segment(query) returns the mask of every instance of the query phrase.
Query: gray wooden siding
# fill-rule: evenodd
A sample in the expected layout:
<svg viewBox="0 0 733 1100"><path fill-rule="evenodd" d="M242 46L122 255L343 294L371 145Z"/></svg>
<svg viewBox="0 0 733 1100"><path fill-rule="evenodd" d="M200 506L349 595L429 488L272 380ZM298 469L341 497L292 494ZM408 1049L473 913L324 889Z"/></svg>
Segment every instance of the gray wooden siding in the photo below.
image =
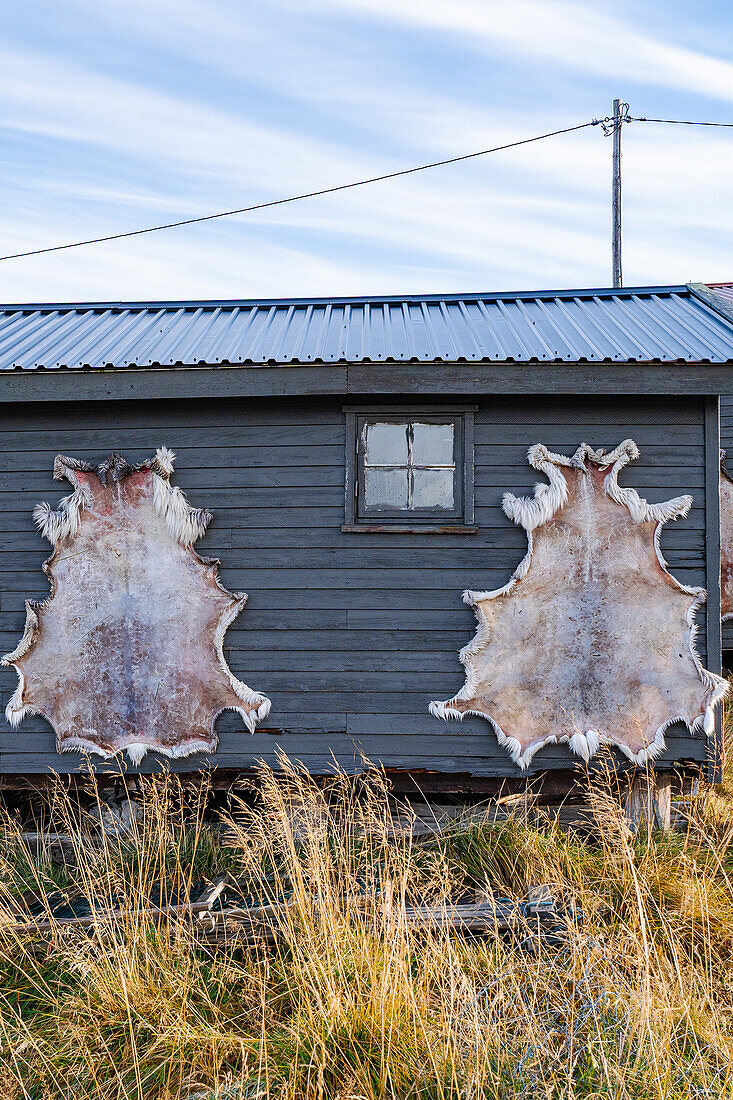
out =
<svg viewBox="0 0 733 1100"><path fill-rule="evenodd" d="M733 468L733 395L720 395L720 447L727 452L728 459L728 469ZM722 641L724 650L733 650L733 619L722 624Z"/></svg>
<svg viewBox="0 0 733 1100"><path fill-rule="evenodd" d="M240 729L238 717L227 713L219 719L220 747L211 760L225 767L247 767L260 758L273 760L278 747L316 771L330 770L334 759L349 769L360 767L360 754L391 767L484 775L519 775L485 721L475 718L447 725L426 713L431 698L448 698L464 681L456 652L474 635L474 616L460 599L464 588L489 589L505 583L525 552L525 534L505 518L500 506L502 492L529 493L538 477L525 461L528 445L539 441L568 454L582 442L611 447L630 435L639 445L643 455L621 477L653 502L688 491L695 499L690 516L667 527L662 546L675 575L688 584L704 584L704 402L669 398L490 398L480 400L475 425L476 535L344 534L344 416L338 399L192 401L19 405L0 417L4 453L0 467L0 630L3 653L14 647L24 627L23 599L45 597L49 588L40 567L50 550L34 529L30 512L39 500L57 501L68 489L50 476L57 452L98 461L114 448L137 462L165 443L178 454L174 483L185 490L193 504L211 509L215 517L199 551L221 558L223 583L249 593L249 603L226 636L228 659L235 674L273 699L268 730L252 736ZM77 754L56 755L52 732L42 719L28 717L17 731L0 725L0 773L74 770L81 764ZM669 732L666 759L705 759L705 744L680 728ZM576 762L564 746L542 749L531 770L566 767ZM3 708L17 681L13 670L1 671ZM194 770L207 759L199 756L172 763L176 771ZM157 768L157 757L147 757L140 770Z"/></svg>

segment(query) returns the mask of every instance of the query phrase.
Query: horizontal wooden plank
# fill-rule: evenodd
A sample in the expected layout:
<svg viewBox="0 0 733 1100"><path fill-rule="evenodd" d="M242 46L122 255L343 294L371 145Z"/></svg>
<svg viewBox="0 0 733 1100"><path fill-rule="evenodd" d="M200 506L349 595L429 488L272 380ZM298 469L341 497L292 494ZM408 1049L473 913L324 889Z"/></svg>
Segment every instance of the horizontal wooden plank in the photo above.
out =
<svg viewBox="0 0 733 1100"><path fill-rule="evenodd" d="M46 472L51 471L57 454L83 455L86 460L94 463L105 458L111 449L122 451L130 462L143 462L151 459L159 446L166 445L175 451L174 474L185 479L193 470L217 468L216 457L221 454L229 466L259 467L263 465L262 455L266 454L276 466L288 465L289 452L295 447L314 460L315 465L342 465L344 457L344 422L285 426L244 420L238 427L186 429L185 434L173 433L174 438L164 439L165 429L147 433L148 442L132 447L129 436L140 435L133 426L119 428L119 439L111 435L109 430L83 431L59 429L46 432L46 440L35 431L0 431L4 449L3 468L8 470ZM558 429L537 432L527 425L487 424L475 434L475 450L484 462L495 456L523 466L528 464L527 452L536 442L569 456L579 447L579 437L587 434L587 425L581 425L558 438ZM675 465L683 456L702 457L703 443L699 428L676 427L669 432L663 427L646 427L641 433L647 439L637 440L642 454L631 467ZM322 456L314 454L322 448L327 448Z"/></svg>
<svg viewBox="0 0 733 1100"><path fill-rule="evenodd" d="M395 686L394 690L360 691L309 691L301 689L294 683L291 690L274 689L264 684L253 685L263 689L267 687L268 696L272 702L272 709L265 725L276 727L278 712L291 713L298 710L314 716L333 712L338 708L344 708L347 714L376 715L426 715L431 699L447 699L462 686L463 678L460 672L453 676L437 677L434 685L428 690L411 693L407 682L401 687ZM3 706L10 695L3 691Z"/></svg>
<svg viewBox="0 0 733 1100"><path fill-rule="evenodd" d="M478 489L475 516L478 531L444 536L440 533L373 531L341 530L344 519L343 507L335 506L336 497L343 498L343 487L333 490L246 490L243 495L252 507L220 508L211 503L212 492L201 498L192 498L191 504L213 510L213 520L206 537L195 545L202 556L213 556L237 546L263 546L276 546L339 545L367 546L375 543L374 534L381 539L384 546L438 548L452 538L452 545L468 550L475 543L492 547L493 531L522 530L505 516L500 505L504 489ZM33 510L43 497L35 494L13 502L12 509L7 506L7 495L0 493L1 531L10 535L26 535L29 548L36 546L49 552L47 543L39 536L33 518ZM671 532L701 530L702 508L694 506L686 518L667 524L663 534L663 542ZM642 492L642 496L652 504L689 491L700 506L703 494L701 489L676 486L666 491ZM308 496L312 502L308 508L291 507L282 497L298 500ZM315 532L312 543L304 542L288 532L304 530ZM253 495L263 493L271 506L266 508L258 507ZM515 495L526 496L529 487L514 486ZM325 501L326 493L332 493L331 505L317 503L318 498ZM270 532L270 536L259 534L249 534L258 531ZM279 527L278 523L288 523L287 529ZM515 539L510 546L522 545Z"/></svg>
<svg viewBox="0 0 733 1100"><path fill-rule="evenodd" d="M647 396L643 401L630 403L628 399L607 392L579 397L571 392L564 395L536 394L529 400L503 395L497 395L479 404L475 418L477 425L496 422L503 423L537 424L562 427L577 422L605 425L622 432L629 423L653 425L703 424L703 402L691 401L685 396Z"/></svg>
<svg viewBox="0 0 733 1100"><path fill-rule="evenodd" d="M313 447L315 461L310 462L306 456L299 461L291 460L278 464L274 462L245 464L236 462L229 464L225 454L211 450L212 464L219 458L220 466L202 467L174 473L172 483L184 489L194 504L196 495L213 488L219 489L228 488L239 491L251 488L326 486L339 486L343 494L344 476L343 463L326 463L323 448ZM11 468L4 463L0 469L0 490L13 490L45 495L51 499L68 493L68 484L52 481L53 460L37 470Z"/></svg>
<svg viewBox="0 0 733 1100"><path fill-rule="evenodd" d="M111 437L109 431L98 431L99 442L95 445L87 432L57 430L49 434L52 445L39 440L35 432L0 432L3 448L2 470L51 475L54 459L59 452L94 462L102 461L112 449L122 451L130 462L142 462L152 457L157 447L165 444L176 452L174 478L185 485L195 472L226 467L252 469L287 466L295 463L298 454L314 467L328 466L343 467L345 457L343 424L304 425L297 430L279 425L245 424L220 430L203 427L196 431L196 445L188 445L176 434L158 432L148 445L133 447L128 440L133 428L120 429L120 438ZM485 435L477 431L475 442L476 462L491 465L503 457L503 463L526 467L528 448L538 441L561 453L572 454L587 432L581 431L557 439L556 432L538 434L519 427L513 429L506 425L486 425ZM652 427L635 434L642 453L640 459L627 469L654 468L680 464L682 458L701 464L703 455L701 432L697 429L674 428L674 439L663 443L659 441L660 428Z"/></svg>
<svg viewBox="0 0 733 1100"><path fill-rule="evenodd" d="M119 399L102 402L80 399L79 393L72 400L21 404L14 402L12 408L4 408L0 403L0 423L12 430L45 431L54 430L54 423L73 430L81 423L93 430L113 430L129 426L139 430L159 431L161 427L197 431L201 428L238 427L247 420L286 427L299 424L343 423L342 402L321 397L271 398L244 400L218 399L212 395L204 402L171 394L162 399L151 398L144 401Z"/></svg>
<svg viewBox="0 0 733 1100"><path fill-rule="evenodd" d="M283 507L331 508L334 518L338 515L338 523L343 522L344 489L342 484L330 487L306 487L263 489L242 487L236 498L239 504L254 508L268 508L273 509ZM0 492L0 510L21 510L31 512L39 496L38 492L17 488ZM216 511L223 503L230 505L233 501L233 488L204 489L205 499L201 496L202 490L198 491L201 500L192 496L191 503L196 506L205 506L210 510ZM268 517L272 523L272 514Z"/></svg>
<svg viewBox="0 0 733 1100"><path fill-rule="evenodd" d="M196 770L205 761L218 766L253 767L261 758L275 760L278 750L294 760L308 758L320 762L319 771L333 770L333 759L364 760L387 767L473 772L479 762L492 768L505 769L504 774L522 774L496 740L495 735L489 733L482 743L468 746L465 738L458 733L445 733L419 739L406 737L398 743L389 734L360 738L355 741L334 732L330 735L286 734L275 737L262 734L249 735L250 745L220 746L214 753L190 755L187 770ZM24 761L32 765L40 759L58 771L67 770L66 765L79 766L85 758L79 753L56 753L53 745L32 753L0 752L0 771L4 771L12 758L22 771ZM541 767L578 767L578 758L563 744L545 747L536 758ZM670 741L661 759L672 760L681 756L700 761L705 759L705 744L688 739L683 742ZM98 767L104 768L110 765L100 757L90 756ZM166 759L151 753L145 762ZM130 769L129 761L123 760L117 764Z"/></svg>
<svg viewBox="0 0 733 1100"><path fill-rule="evenodd" d="M85 371L81 370L0 371L0 402L110 401L127 400L157 401L167 398L187 398L192 400L246 398L346 394L348 390L348 369L346 365L334 365L231 367L177 367L153 370L138 369Z"/></svg>
<svg viewBox="0 0 733 1100"><path fill-rule="evenodd" d="M643 410L636 410L618 403L586 413L585 409L570 407L565 414L558 412L548 418L535 409L533 400L523 409L520 402L515 402L496 414L483 412L481 407L475 418L475 442L479 445L493 444L529 446L539 442L570 457L583 441L597 448L612 450L624 439L633 438L642 451L640 462L646 458L647 450L666 445L677 446L702 446L704 424L695 407L687 414L675 413L664 423L659 422L662 418L649 417Z"/></svg>
<svg viewBox="0 0 733 1100"><path fill-rule="evenodd" d="M242 635L232 644L228 634L225 653L232 669L240 678L258 680L251 685L263 691L278 685L291 685L295 676L298 684L311 689L320 685L327 690L338 689L340 676L354 689L367 684L379 686L380 676L409 675L412 689L426 685L415 681L416 673L452 674L458 663L457 650L469 641L475 631L475 621L469 621L445 649L438 648L446 633L441 633L434 650L416 649L425 636L417 631L400 632L403 642L392 644L389 638L375 632L355 632L349 635L349 644L336 648L332 633L325 631L312 631L312 641L303 638L304 632L296 631L295 644L289 649L284 631L270 633L263 631ZM0 634L1 652L9 652L19 640L19 632ZM385 649L368 648L384 640ZM268 646L267 637L274 637L273 646Z"/></svg>
<svg viewBox="0 0 733 1100"><path fill-rule="evenodd" d="M303 569L310 572L324 568L351 569L358 568L405 569L405 548L383 539L380 546L366 545L359 539L347 541L338 537L331 546L293 546L283 547L257 545L201 546L202 555L220 558L224 568L233 568L235 561L239 569ZM527 536L522 528L508 528L478 542L468 538L458 546L439 547L428 542L420 548L421 568L441 569L465 567L474 570L481 568L490 554L493 569L514 569L527 550ZM3 548L0 552L0 576L13 572L38 570L49 555L51 548L36 536L37 547L31 550ZM670 527L662 541L668 552L680 561L682 557L696 559L704 550L703 532Z"/></svg>
<svg viewBox="0 0 733 1100"><path fill-rule="evenodd" d="M345 473L342 466L326 460L326 447L313 449L320 461L311 461L304 455L292 458L278 467L263 457L262 462L248 466L223 466L219 469L197 469L188 471L184 480L177 478L174 482L184 489L195 506L203 496L208 507L215 507L214 498L221 499L221 493L229 492L228 504L236 501L242 505L267 506L310 504L318 506L335 506L343 502ZM505 490L521 493L531 493L537 483L545 480L543 475L528 466L491 462L488 455L476 459L475 473L476 505L496 503ZM704 483L704 467L697 460L684 465L657 465L631 468L623 473L623 483L663 494L701 491ZM53 501L68 491L53 482L49 472L8 470L0 468L0 498L9 508L33 505L31 501L23 502L17 494L31 494L35 497L45 496Z"/></svg>
<svg viewBox="0 0 733 1100"><path fill-rule="evenodd" d="M290 507L273 501L268 493L269 507L256 506L248 497L251 507L245 507L243 501L233 504L231 491L208 491L205 502L201 501L214 515L212 529L234 526L241 529L258 528L272 528L281 525L289 529L312 528L339 529L344 520L343 489L341 489L339 506L323 507ZM3 531L27 531L33 527L32 512L41 497L36 495L18 494L16 501L8 494L0 497L0 513ZM498 519L503 516L498 506L495 510ZM200 501L192 501L196 506ZM54 503L58 498L51 497ZM199 545L206 545L203 541Z"/></svg>
<svg viewBox="0 0 733 1100"><path fill-rule="evenodd" d="M297 366L292 364L276 366L175 367L166 369L3 371L0 375L0 402L112 401L123 400L159 401L186 397L191 400L326 395L349 395L350 399L377 397L382 404L389 395L403 395L433 401L439 394L464 397L551 394L597 395L600 388L608 395L716 395L722 391L733 392L733 366L716 363L624 363L600 364L548 362L528 367L526 363L466 362L411 363L399 362Z"/></svg>
<svg viewBox="0 0 733 1100"><path fill-rule="evenodd" d="M266 667L254 662L265 661L248 643L250 633L256 631L276 632L278 637L288 631L305 633L332 630L362 631L372 635L361 657L359 650L353 650L353 660L369 660L369 654L375 651L368 648L382 630L407 633L436 632L474 632L476 621L473 611L461 601L458 594L454 593L451 608L431 609L416 606L399 609L399 615L393 609L302 609L252 608L248 605L226 634L225 649L231 652L252 654L248 660L250 667ZM25 620L24 604L19 599L14 609L0 612L0 644L4 651L14 647L23 631ZM325 650L313 647L310 651L314 660L325 660ZM340 637L334 639L333 651L336 662L343 651L339 646ZM433 647L424 654L444 652ZM381 653L374 653L375 659L388 659ZM283 653L284 649L276 648L273 653ZM724 634L729 624L723 624ZM414 655L418 660L422 650ZM399 652L407 653L402 645Z"/></svg>
<svg viewBox="0 0 733 1100"><path fill-rule="evenodd" d="M476 508L476 519L479 529L475 535L449 536L413 533L403 535L386 531L377 535L366 531L341 532L344 516L343 504L340 508L257 508L213 506L208 495L206 504L213 512L213 521L206 536L197 543L197 549L204 554L217 546L217 540L226 540L224 548L234 545L260 545L271 546L307 545L301 538L326 539L326 545L333 545L335 539L346 544L368 545L378 538L383 546L431 546L471 544L494 538L493 531L522 530L503 514L498 492L494 506ZM23 534L38 546L47 546L36 530L31 514L37 500L23 498L21 508L9 509L5 500L0 514L2 535ZM687 517L667 524L663 530L663 542L669 533L682 530L703 532L704 528L704 511L701 498L697 505L693 496L693 505ZM659 493L660 500L671 494Z"/></svg>
<svg viewBox="0 0 733 1100"><path fill-rule="evenodd" d="M224 507L243 509L307 505L334 508L343 505L345 474L342 467L314 466L302 463L284 467L271 467L260 469L224 469L221 473L203 470L195 471L185 485L177 478L175 484L184 489L193 506L206 506L215 513L215 521L221 521ZM684 467L656 467L632 471L623 481L654 501L685 493L696 495L701 506L704 468L691 463ZM47 500L54 508L70 488L66 485L60 486L44 474L0 471L0 498L7 511L21 511L28 516L39 500ZM529 469L494 465L475 467L475 499L477 507L499 508L505 490L520 495L532 495L536 484L544 482L543 475ZM315 494L308 490L326 490Z"/></svg>
<svg viewBox="0 0 733 1100"><path fill-rule="evenodd" d="M258 751L258 746L263 744L272 749L281 735L278 730L297 730L299 738L309 738L316 734L329 737L336 733L343 738L347 728L347 715L336 712L325 712L313 715L301 711L297 714L280 713L276 722L266 722L253 735L246 729L239 715L226 713L217 720L218 751L229 753L250 753ZM0 729L0 753L11 752L18 754L44 753L64 757L56 752L55 734L51 726L37 715L25 719L17 730Z"/></svg>
<svg viewBox="0 0 733 1100"><path fill-rule="evenodd" d="M447 629L461 629L475 624L475 618L471 609L458 600L453 610L428 610L420 607L403 611L398 617L391 610L350 610L327 608L305 609L293 608L287 609L252 608L248 604L227 633L225 643L235 634L241 639L241 644L245 646L247 633L253 630L289 631L344 630L351 624L356 629L424 630ZM13 610L0 611L0 636L7 641L15 638L23 626L25 615L22 605ZM333 652L339 652L336 645Z"/></svg>
<svg viewBox="0 0 733 1100"><path fill-rule="evenodd" d="M317 649L317 639L304 648L246 647L227 647L225 655L233 672L251 686L267 694L284 689L296 689L306 691L363 691L394 690L395 684L411 692L423 691L448 697L462 686L463 676L458 656L460 648L471 640L475 632L475 624L466 624L466 629L458 634L450 648L429 651L391 644L385 639L386 648L383 652L355 647L360 643L355 638L337 654L324 643ZM0 688L5 704L15 689L17 680L14 672L4 670L0 676ZM7 651L11 646L5 641L2 650ZM406 641L412 637L411 632L405 632Z"/></svg>
<svg viewBox="0 0 733 1100"><path fill-rule="evenodd" d="M418 757L439 755L441 745L453 745L453 751L464 751L471 755L487 755L494 751L505 752L498 744L493 729L487 721L469 715L461 722L443 722L425 711L420 714L345 714L325 712L315 716L304 713L279 712L253 734L248 733L238 715L224 714L217 722L218 752L233 754L237 752L249 754L284 746L287 736L289 749L312 751L316 746L348 744L355 751L368 740L372 747L381 746L380 751L402 751L405 755ZM24 720L19 730L0 730L0 751L21 754L41 752L57 755L53 730L43 719L35 718L33 729L30 718ZM705 748L706 740L701 734L693 736L683 723L677 723L668 730L665 736L667 751L683 753L692 744ZM567 751L556 744L549 749L556 754ZM397 746L387 738L404 740L404 745Z"/></svg>
<svg viewBox="0 0 733 1100"><path fill-rule="evenodd" d="M654 428L649 431L657 434L654 441L640 446L641 453L639 458L627 466L621 476L625 477L632 469L674 466L682 465L681 458L692 460L697 465L704 465L704 443L701 430L695 427L693 434L680 441L675 438L666 437L664 428ZM532 444L525 443L524 433L528 430L518 426L510 433L505 425L501 434L504 438L497 438L494 425L487 425L485 437L479 430L475 431L474 448L475 459L478 465L499 463L521 467L528 466L527 450ZM572 446L574 439L570 436L564 449L560 440L534 440L554 449L558 448L569 457L579 445Z"/></svg>
<svg viewBox="0 0 733 1100"><path fill-rule="evenodd" d="M467 716L461 721L443 721L426 712L413 714L369 713L350 712L347 717L347 732L357 738L376 734L383 735L389 733L401 737L419 739L442 732L460 735L466 745L474 745L477 739L495 738L492 729L487 721L476 716ZM684 723L675 723L666 733L665 738L668 743L687 741L705 742L705 737L699 733L693 737Z"/></svg>
<svg viewBox="0 0 733 1100"><path fill-rule="evenodd" d="M464 742L459 740L455 754L447 753L448 745L439 741L437 755L401 753L394 737L383 737L384 749L376 738L372 743L363 737L357 744L348 738L331 735L326 737L289 735L270 737L264 734L253 737L257 745L249 752L202 754L171 761L150 753L135 770L124 760L103 761L99 758L92 758L94 770L100 773L115 773L128 771L155 772L163 768L176 772L194 772L209 766L224 768L253 768L263 760L277 767L279 752L285 753L291 761L300 762L313 773L332 774L336 767L359 772L369 763L399 769L481 776L529 776L545 770L577 768L578 760L565 745L547 746L536 755L528 771L523 773L499 746L488 741L483 752L468 756ZM15 753L0 753L0 773L63 773L87 769L87 761L77 753ZM681 760L703 763L707 746L701 741L687 739L682 742L671 742L657 760L657 767ZM630 767L620 753L612 752L610 756L620 768ZM419 788L419 773L415 785Z"/></svg>
<svg viewBox="0 0 733 1100"><path fill-rule="evenodd" d="M716 395L722 391L733 391L733 364L652 363L574 364L550 362L529 366L525 363L461 363L448 362L425 364L401 363L348 364L347 385L349 395L379 394L382 401L389 395L461 395L465 397L549 394L597 395L601 388L605 394L620 396L662 394L676 397L681 393Z"/></svg>
<svg viewBox="0 0 733 1100"><path fill-rule="evenodd" d="M21 429L16 418L0 417L0 437L4 448L3 468L44 470L63 446L61 453L75 455L77 451L89 461L101 461L113 449L121 451L132 462L142 462L152 457L159 446L166 445L175 451L175 471L214 466L216 452L223 449L234 464L238 451L263 447L275 451L278 447L338 445L343 449L345 438L345 419L340 411L328 413L325 409L317 417L304 411L297 418L278 416L268 407L234 419L230 411L228 419L235 423L207 424L203 409L198 423L180 427L170 424L165 413L161 412L157 425L140 427L134 410L105 426L100 426L94 411L89 429L79 429L79 414L71 420L56 417L47 411L42 424Z"/></svg>
<svg viewBox="0 0 733 1100"><path fill-rule="evenodd" d="M236 631L238 622L244 622L244 616L254 611L263 613L328 608L347 610L383 610L386 603L382 588L346 591L342 589L325 590L317 588L275 589L269 588L258 590L250 587L248 602L240 618L230 627L230 631ZM447 589L428 590L407 587L390 591L389 605L394 611L460 609L464 606L461 597L462 589L454 586ZM25 598L44 599L49 590L40 586L35 588L31 585L14 593L0 589L0 605L4 611L10 611L22 617L17 622L24 621L23 607Z"/></svg>
<svg viewBox="0 0 733 1100"><path fill-rule="evenodd" d="M326 440L319 439L317 433L313 440L296 445L292 443L285 430L274 425L269 429L271 442L247 446L241 429L238 447L229 447L231 462L216 464L216 458L219 452L219 445L215 437L210 438L208 447L209 459L205 464L193 462L185 463L185 452L176 451L173 478L179 480L184 477L188 482L195 475L211 477L211 472L221 473L225 468L240 469L298 466L306 461L308 465L316 467L329 466L343 467L345 454L343 438L334 440L331 428L326 434ZM35 472L40 476L51 470L56 453L55 448L45 453L46 465L23 459L23 465L14 466L13 470ZM152 457L148 451L135 456L127 449L120 447L129 461L143 461ZM101 448L98 453L101 460L110 452L105 448ZM98 455L88 456L85 448L84 459L91 461ZM272 441L272 435L279 436L279 444ZM3 470L8 468L3 462Z"/></svg>
<svg viewBox="0 0 733 1100"><path fill-rule="evenodd" d="M196 444L186 445L177 437L175 441L175 479L184 482L200 470L220 470L226 467L251 469L284 467L295 464L294 455L306 456L309 465L342 468L344 463L344 422L287 426L245 421L240 426L220 430L203 428L195 432ZM90 462L102 461L112 449L122 451L131 463L150 459L162 441L152 441L146 446L132 447L128 438L135 428L124 427L121 440L111 440L108 430L59 430L53 433L53 445L49 446L32 431L0 431L3 448L2 470L7 472L51 474L55 457L59 452L76 457L76 451ZM487 425L485 433L476 432L474 453L478 464L527 466L527 450L536 440L527 428ZM659 443L659 428L650 428L650 442L643 444L642 457L630 468L676 466L683 457L696 465L704 464L703 441L699 430L678 440L676 429L674 441ZM563 440L541 439L548 446L572 453L578 445L573 436Z"/></svg>
<svg viewBox="0 0 733 1100"><path fill-rule="evenodd" d="M329 689L309 690L300 683L302 673L279 674L284 686L279 688L272 683L272 676L249 677L252 687L260 690L271 699L272 709L264 726L278 726L277 714L297 711L316 720L325 713L335 713L344 708L358 713L377 714L389 711L398 714L425 714L433 698L447 698L462 685L462 673L435 673L435 683L427 690L409 692L410 672L399 675L391 674L391 690L364 691L357 688L352 691L347 690L346 675L339 689L335 674ZM4 708L14 691L17 680L13 673L3 669L0 678L0 701ZM45 728L43 720L30 716L24 720L23 728L28 730ZM241 728L241 720L234 712L231 717L224 715L219 721L232 724L232 728ZM243 676L246 670L237 667L236 672ZM388 674L381 674L385 680Z"/></svg>
<svg viewBox="0 0 733 1100"><path fill-rule="evenodd" d="M304 588L326 592L379 590L383 592L401 591L415 581L415 568L346 568L336 566L310 570L284 567L275 569L224 567L221 571L222 582L231 590L252 593L256 591L271 593L276 590ZM421 568L419 572L422 589L415 594L417 602L421 603L421 592L427 590L453 590L460 595L465 589L482 590L497 588L505 583L522 555L514 555L500 568L488 570L479 562L459 568ZM21 592L28 598L45 598L49 589L44 577L36 572L5 570L3 574L3 586L6 592ZM670 549L667 556L670 567L675 574L685 574L704 564L698 556ZM348 607L350 602L330 599L331 606ZM499 566L501 555L497 553L493 562Z"/></svg>
<svg viewBox="0 0 733 1100"><path fill-rule="evenodd" d="M224 528L213 526L205 539L198 541L196 548L203 557L217 557L226 567L235 561L245 564L258 560L292 567L303 563L312 564L315 556L322 563L329 559L346 567L358 560L372 564L393 564L404 557L405 550L420 554L420 560L433 565L444 563L446 553L458 564L472 563L498 551L521 558L527 547L527 537L524 529L508 522L502 527L480 527L476 534L463 538L458 546L453 535L345 533L340 529ZM50 555L52 547L40 536L29 519L26 531L3 531L0 547L0 577L7 568L37 570ZM704 550L704 532L689 519L685 522L667 524L662 532L662 548L701 554Z"/></svg>
<svg viewBox="0 0 733 1100"><path fill-rule="evenodd" d="M73 428L81 420L94 420L93 427L112 429L129 422L140 428L158 429L162 423L175 428L235 426L248 419L280 424L320 422L325 418L340 421L342 401L302 396L295 398L257 398L235 401L208 396L204 403L168 392L163 398L150 397L144 401L119 399L102 403L83 400L77 391L69 401L53 401L52 412L46 402L42 402L47 411L40 421L37 407L16 403L0 423L42 432L48 429L54 418ZM570 423L606 424L621 431L630 423L645 425L682 425L703 422L702 401L693 401L686 395L646 396L642 402L629 400L629 396L606 393L578 396L571 392L560 395L534 393L530 399L493 393L490 399L480 404L476 412L476 423L566 425ZM415 406L414 398L395 395L389 401L397 408ZM720 407L725 408L726 398L722 397ZM151 372L140 372L147 377L152 377Z"/></svg>
<svg viewBox="0 0 733 1100"><path fill-rule="evenodd" d="M384 587L378 584L373 588L356 589L307 587L277 588L267 585L262 590L248 585L249 599L245 611L254 609L263 610L313 609L325 606L350 610L379 610L385 607ZM420 588L400 587L389 590L389 606L395 611L419 608L426 610L455 609L461 607L462 586L451 585L447 588ZM44 599L49 589L31 587L30 581L28 588L21 588L15 593L0 590L0 602L3 609L17 611L22 608L24 598ZM675 576L683 583L694 586L704 583L704 569L675 569ZM480 576L487 582L481 588L500 587L503 574L492 574L488 570Z"/></svg>
<svg viewBox="0 0 733 1100"><path fill-rule="evenodd" d="M669 494L671 488L675 496L685 492L701 492L704 485L704 466L691 466L637 467L624 470L619 482L638 488L650 489L663 494ZM544 476L531 468L485 464L476 466L476 503L493 503L494 499L486 490L490 489L492 493L503 492L506 488L515 493L531 493L536 483L545 483Z"/></svg>

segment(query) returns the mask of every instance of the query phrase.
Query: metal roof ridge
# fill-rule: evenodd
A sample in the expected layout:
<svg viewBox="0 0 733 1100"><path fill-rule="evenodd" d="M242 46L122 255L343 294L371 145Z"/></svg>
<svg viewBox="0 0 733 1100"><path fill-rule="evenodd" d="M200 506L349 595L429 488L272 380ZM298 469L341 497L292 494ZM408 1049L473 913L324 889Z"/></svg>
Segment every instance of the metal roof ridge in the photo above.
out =
<svg viewBox="0 0 733 1100"><path fill-rule="evenodd" d="M549 299L557 298L566 299L605 296L631 297L636 295L693 293L690 288L705 284L670 284L666 285L632 286L619 288L605 287L591 287L539 290L432 293L427 294L413 293L385 295L316 296L306 297L161 300L163 299L76 302L0 303L0 313L11 312L19 313L26 312L104 310L135 311L169 309L228 309L253 307L313 306L331 304L348 305L392 303L431 303L473 301L499 301Z"/></svg>

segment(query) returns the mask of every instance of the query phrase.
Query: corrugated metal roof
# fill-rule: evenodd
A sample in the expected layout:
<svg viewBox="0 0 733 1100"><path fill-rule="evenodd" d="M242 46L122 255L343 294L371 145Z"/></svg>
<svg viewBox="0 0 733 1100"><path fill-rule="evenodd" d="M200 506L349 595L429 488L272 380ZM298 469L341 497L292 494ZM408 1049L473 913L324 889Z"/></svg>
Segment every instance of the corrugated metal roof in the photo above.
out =
<svg viewBox="0 0 733 1100"><path fill-rule="evenodd" d="M161 302L11 305L0 308L0 369L133 368L207 364L264 364L457 360L535 362L618 361L725 362L733 360L733 325L687 286L463 295L237 301Z"/></svg>

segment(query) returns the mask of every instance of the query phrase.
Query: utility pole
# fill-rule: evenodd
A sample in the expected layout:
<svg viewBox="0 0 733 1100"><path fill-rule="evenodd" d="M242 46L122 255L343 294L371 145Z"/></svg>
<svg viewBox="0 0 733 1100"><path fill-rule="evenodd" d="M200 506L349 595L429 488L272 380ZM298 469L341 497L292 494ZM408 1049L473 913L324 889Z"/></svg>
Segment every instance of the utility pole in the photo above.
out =
<svg viewBox="0 0 733 1100"><path fill-rule="evenodd" d="M612 133L613 139L612 162L612 284L614 288L622 286L622 195L621 172L621 128L628 112L628 104L624 103L619 99L615 99L613 103L613 124Z"/></svg>

